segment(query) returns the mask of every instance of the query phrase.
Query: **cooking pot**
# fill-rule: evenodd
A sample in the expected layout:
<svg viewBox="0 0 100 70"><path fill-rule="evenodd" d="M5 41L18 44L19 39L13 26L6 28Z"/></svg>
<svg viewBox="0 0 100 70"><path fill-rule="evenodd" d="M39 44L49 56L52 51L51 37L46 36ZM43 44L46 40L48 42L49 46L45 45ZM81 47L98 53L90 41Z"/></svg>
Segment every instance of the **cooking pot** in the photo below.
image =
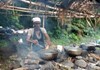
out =
<svg viewBox="0 0 100 70"><path fill-rule="evenodd" d="M75 55L76 56L81 54L82 53L82 49L78 47L69 47L65 50L67 50L68 54Z"/></svg>
<svg viewBox="0 0 100 70"><path fill-rule="evenodd" d="M44 53L42 59L47 60L52 60L56 58L57 57L57 53L48 52L50 53L46 52L48 53Z"/></svg>
<svg viewBox="0 0 100 70"><path fill-rule="evenodd" d="M52 60L56 58L58 54L58 51L53 49L52 50L48 49L50 50L43 50L39 51L39 54L40 58L41 58L45 60Z"/></svg>

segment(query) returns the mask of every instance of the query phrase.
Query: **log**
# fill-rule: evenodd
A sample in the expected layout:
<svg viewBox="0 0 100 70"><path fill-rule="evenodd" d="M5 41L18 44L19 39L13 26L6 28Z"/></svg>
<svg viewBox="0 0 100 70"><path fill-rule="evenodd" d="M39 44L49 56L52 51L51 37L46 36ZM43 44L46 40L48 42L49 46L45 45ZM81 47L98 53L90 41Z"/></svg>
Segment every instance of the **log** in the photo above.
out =
<svg viewBox="0 0 100 70"><path fill-rule="evenodd" d="M36 9L29 9L29 8L16 7L16 6L8 6L9 5L0 8L0 9L6 9L6 10L16 10L16 11L27 12L27 13L35 13L36 14L37 13L37 14L42 14L42 15L56 15L56 18L58 15L57 14L59 14L57 11L53 12L52 11L45 11L45 10L36 10ZM66 15L64 15L65 17L76 17L76 18L85 18L86 17L86 15L88 15L88 17L92 18L95 17L94 15L88 15L89 14L79 13L79 12L73 12L73 11L69 11L69 10L66 13L71 13L72 15L70 15L69 16L67 14ZM98 13L98 16L96 16L96 17L100 17L100 13ZM38 13L37 12L38 12ZM55 17L55 16L54 16Z"/></svg>
<svg viewBox="0 0 100 70"><path fill-rule="evenodd" d="M20 0L20 1L33 5L39 6L42 7L40 6L45 7L45 4L44 6L40 3L32 2L31 0L31 2L27 0ZM46 7L51 9L58 10L58 8L49 6L50 5L46 5Z"/></svg>
<svg viewBox="0 0 100 70"><path fill-rule="evenodd" d="M98 60L100 60L100 56L93 53L90 53L90 56L97 59Z"/></svg>
<svg viewBox="0 0 100 70"><path fill-rule="evenodd" d="M54 62L55 65L59 65L58 66L63 68L67 70L72 70L71 67L67 66L64 65L56 62Z"/></svg>
<svg viewBox="0 0 100 70"><path fill-rule="evenodd" d="M33 12L38 13L36 12L40 13L51 14L57 14L57 12L48 11L42 10L31 9L19 7L13 6L7 6L5 7L1 7L1 9L2 9L15 10L25 12L35 13Z"/></svg>
<svg viewBox="0 0 100 70"><path fill-rule="evenodd" d="M15 70L27 70L27 68L26 68L20 67L22 68L12 69Z"/></svg>

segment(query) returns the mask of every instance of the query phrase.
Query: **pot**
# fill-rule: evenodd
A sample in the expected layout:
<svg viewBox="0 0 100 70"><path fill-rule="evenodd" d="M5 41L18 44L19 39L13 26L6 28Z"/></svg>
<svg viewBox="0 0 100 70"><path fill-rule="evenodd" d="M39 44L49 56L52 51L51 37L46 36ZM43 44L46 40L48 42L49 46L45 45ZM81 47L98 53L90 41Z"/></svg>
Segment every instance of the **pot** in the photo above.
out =
<svg viewBox="0 0 100 70"><path fill-rule="evenodd" d="M50 53L44 53L42 59L47 60L53 60L57 57L57 53L52 53L48 52Z"/></svg>
<svg viewBox="0 0 100 70"><path fill-rule="evenodd" d="M52 60L56 58L57 58L58 53L57 50L41 50L39 54L40 58L44 59L45 60Z"/></svg>
<svg viewBox="0 0 100 70"><path fill-rule="evenodd" d="M77 47L71 47L67 49L68 53L69 54L77 56L81 54L82 53L82 49Z"/></svg>

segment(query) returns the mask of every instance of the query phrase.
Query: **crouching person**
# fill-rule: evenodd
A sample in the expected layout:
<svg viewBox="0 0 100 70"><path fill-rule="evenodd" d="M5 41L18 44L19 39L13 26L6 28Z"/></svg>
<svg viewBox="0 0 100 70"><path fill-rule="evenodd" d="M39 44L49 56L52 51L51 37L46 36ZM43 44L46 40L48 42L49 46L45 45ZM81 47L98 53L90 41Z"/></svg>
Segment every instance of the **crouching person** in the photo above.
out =
<svg viewBox="0 0 100 70"><path fill-rule="evenodd" d="M34 51L38 51L42 49L48 49L50 45L51 44L49 34L48 36L47 32L45 28L42 28L40 27L41 23L41 19L38 17L34 17L33 19L32 17L33 25L34 27L30 29L29 29L27 37L27 41L30 42L32 47L30 48Z"/></svg>

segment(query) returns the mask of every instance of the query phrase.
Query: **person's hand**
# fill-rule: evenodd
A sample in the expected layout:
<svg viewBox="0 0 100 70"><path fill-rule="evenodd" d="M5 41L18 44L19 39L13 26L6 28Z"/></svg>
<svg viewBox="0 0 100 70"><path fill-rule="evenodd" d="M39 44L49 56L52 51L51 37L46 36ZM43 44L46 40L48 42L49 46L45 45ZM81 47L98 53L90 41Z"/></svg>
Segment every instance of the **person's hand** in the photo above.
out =
<svg viewBox="0 0 100 70"><path fill-rule="evenodd" d="M48 44L45 48L45 49L49 49L49 45Z"/></svg>
<svg viewBox="0 0 100 70"><path fill-rule="evenodd" d="M32 41L36 46L38 44L38 40L34 40Z"/></svg>
<svg viewBox="0 0 100 70"><path fill-rule="evenodd" d="M47 44L50 46L51 45L51 41L49 40L47 40Z"/></svg>

